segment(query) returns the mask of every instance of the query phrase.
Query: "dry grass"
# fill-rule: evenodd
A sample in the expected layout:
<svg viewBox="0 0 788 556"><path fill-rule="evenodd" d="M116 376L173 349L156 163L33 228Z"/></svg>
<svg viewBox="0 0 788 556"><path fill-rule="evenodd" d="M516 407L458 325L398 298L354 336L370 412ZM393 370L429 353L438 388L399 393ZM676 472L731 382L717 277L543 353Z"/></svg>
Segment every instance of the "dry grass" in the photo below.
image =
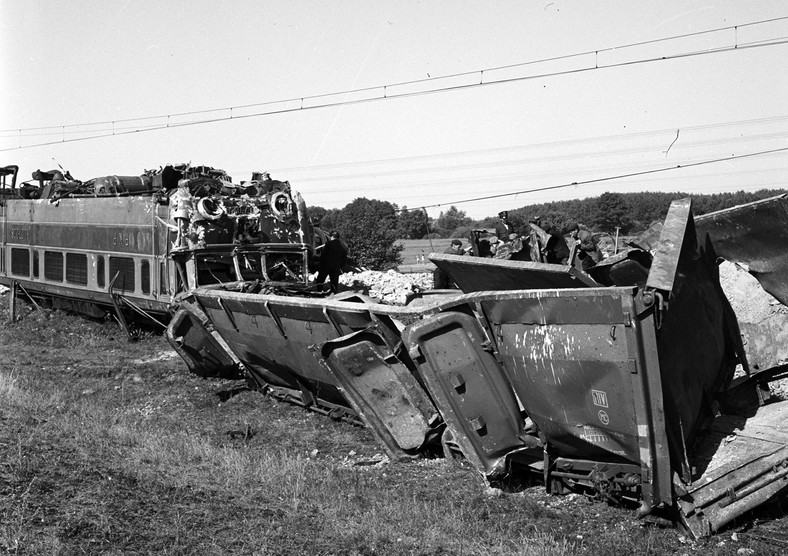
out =
<svg viewBox="0 0 788 556"><path fill-rule="evenodd" d="M740 532L737 543L728 534L700 543L682 542L680 532L639 524L628 510L614 508L576 496L550 497L538 486L504 492L489 488L469 466L441 459L387 464L369 431L333 421L249 391L241 383L205 380L189 375L160 337L151 336L131 345L112 323L97 323L58 313L28 313L12 328L3 311L0 322L0 553L47 555L96 554L407 554L522 555L691 553L736 554L739 548L778 553L781 547ZM772 538L767 525L753 527L749 532Z"/></svg>

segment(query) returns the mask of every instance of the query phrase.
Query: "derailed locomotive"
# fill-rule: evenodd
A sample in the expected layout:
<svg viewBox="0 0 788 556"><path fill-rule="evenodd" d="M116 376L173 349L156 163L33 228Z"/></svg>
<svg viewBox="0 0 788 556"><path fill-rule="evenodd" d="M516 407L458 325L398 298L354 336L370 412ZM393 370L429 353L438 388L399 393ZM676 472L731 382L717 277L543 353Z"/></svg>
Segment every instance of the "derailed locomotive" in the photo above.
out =
<svg viewBox="0 0 788 556"><path fill-rule="evenodd" d="M753 373L747 359L759 342L743 342L737 319L721 288L717 265L720 256L745 263L784 304L781 251L770 248L787 240L778 234L765 238L759 226L765 212L775 216L766 226L788 230L785 196L764 201L743 211L702 217L696 226L689 199L673 203L654 250L634 249L610 258L587 273L569 266L431 254L430 259L450 275L461 290L419 306L385 306L353 291L322 299L260 291L242 281L197 288L167 330L171 343L190 353L187 361L196 373L223 375L235 368L262 390L333 417L359 421L370 427L393 458L406 458L433 451L437 443L446 453L460 453L491 479L518 472L537 474L551 492L587 488L611 500L640 500L639 516L660 515L679 520L696 536L707 535L788 487L788 401L766 404L765 382L786 375L785 350L758 354L761 372ZM211 370L210 358L224 361L224 370ZM749 246L744 256L729 247L741 243ZM212 344L209 332L222 340Z"/></svg>
<svg viewBox="0 0 788 556"><path fill-rule="evenodd" d="M18 166L0 168L0 283L20 289L32 299L48 299L56 305L99 317L112 310L124 324L126 314L135 313L155 319L168 315L188 291L198 286L236 280L274 281L281 279L306 285L313 249L320 240L309 221L304 201L298 193L291 190L289 183L271 179L267 173L254 173L251 180L237 184L224 171L205 166L184 164L167 166L135 176L103 176L83 182L60 170L33 172L33 180L17 184Z"/></svg>

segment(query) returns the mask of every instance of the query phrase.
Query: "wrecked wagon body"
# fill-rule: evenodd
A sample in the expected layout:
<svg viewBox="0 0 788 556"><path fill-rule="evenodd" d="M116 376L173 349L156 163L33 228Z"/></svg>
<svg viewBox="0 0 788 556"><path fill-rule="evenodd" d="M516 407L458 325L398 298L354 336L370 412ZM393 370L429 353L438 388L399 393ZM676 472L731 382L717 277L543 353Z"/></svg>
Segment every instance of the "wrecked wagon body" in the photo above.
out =
<svg viewBox="0 0 788 556"><path fill-rule="evenodd" d="M433 450L438 442L445 452L460 452L490 479L521 472L537 473L551 492L588 488L608 499L639 499L641 516L657 513L680 519L697 536L711 533L784 488L788 454L787 402L766 405L758 374L750 377L746 351L735 315L719 284L714 235L695 225L689 200L673 202L654 253L637 250L611 257L588 274L566 266L432 254L431 260L450 275L464 293L416 307L386 306L352 293L327 299L308 299L292 291L253 293L241 282L196 289L193 300L206 317L202 321L186 311L170 325L169 338L216 334L222 339L211 348L246 374L261 389L331 416L361 421L371 427L392 457L409 457ZM737 365L742 377L734 380Z"/></svg>

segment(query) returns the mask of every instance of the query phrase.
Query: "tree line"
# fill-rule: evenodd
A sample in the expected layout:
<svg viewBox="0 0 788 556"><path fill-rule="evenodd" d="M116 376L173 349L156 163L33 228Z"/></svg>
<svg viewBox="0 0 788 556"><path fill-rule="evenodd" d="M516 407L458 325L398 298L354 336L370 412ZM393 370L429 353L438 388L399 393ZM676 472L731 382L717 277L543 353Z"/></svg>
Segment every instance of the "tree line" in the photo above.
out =
<svg viewBox="0 0 788 556"><path fill-rule="evenodd" d="M403 248L396 240L409 239L467 237L472 229L488 229L495 226L497 214L476 221L455 206L451 206L434 219L429 217L424 209L409 209L384 201L362 198L358 198L342 209L327 209L317 206L308 207L310 216L315 224L327 231L337 230L356 262L361 266L383 270L396 267L400 262L400 254ZM785 189L754 191L695 195L679 192L668 193L656 192L622 193L605 192L597 197L540 203L513 208L502 204L501 210L507 210L516 233L526 233L528 221L537 218L546 225L562 231L571 223L581 223L595 232L605 232L610 234L635 235L645 230L654 223L663 221L673 200L692 196L694 215L700 215L785 193Z"/></svg>

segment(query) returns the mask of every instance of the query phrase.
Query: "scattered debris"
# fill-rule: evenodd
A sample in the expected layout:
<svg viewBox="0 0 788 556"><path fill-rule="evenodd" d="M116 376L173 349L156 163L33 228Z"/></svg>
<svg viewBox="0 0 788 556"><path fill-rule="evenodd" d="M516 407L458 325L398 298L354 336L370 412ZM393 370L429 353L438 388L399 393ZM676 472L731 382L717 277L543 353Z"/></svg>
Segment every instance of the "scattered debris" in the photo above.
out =
<svg viewBox="0 0 788 556"><path fill-rule="evenodd" d="M354 290L363 291L372 298L387 304L405 305L410 297L415 293L432 289L433 285L433 278L431 273L424 273L402 274L392 270L384 272L365 270L360 272L345 273L340 276L340 283Z"/></svg>

